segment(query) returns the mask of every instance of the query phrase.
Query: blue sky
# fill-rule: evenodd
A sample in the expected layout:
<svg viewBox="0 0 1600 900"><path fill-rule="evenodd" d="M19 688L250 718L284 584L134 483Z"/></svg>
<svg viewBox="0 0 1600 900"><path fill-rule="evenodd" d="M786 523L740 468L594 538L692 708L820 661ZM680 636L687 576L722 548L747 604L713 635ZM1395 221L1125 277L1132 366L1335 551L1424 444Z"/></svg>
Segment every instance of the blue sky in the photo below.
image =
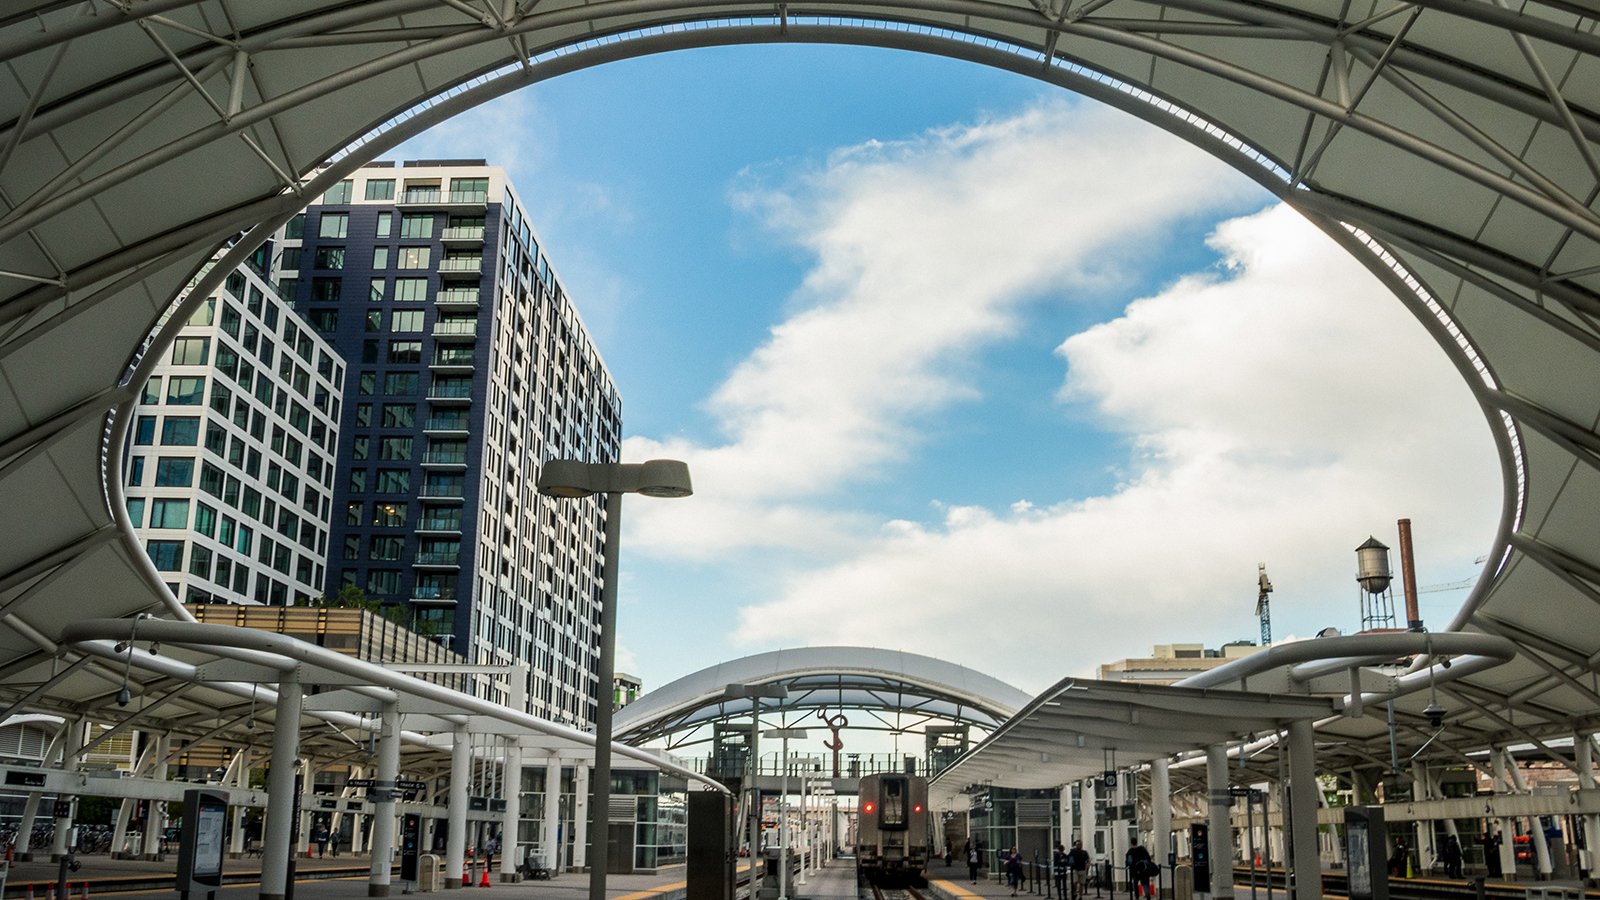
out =
<svg viewBox="0 0 1600 900"><path fill-rule="evenodd" d="M1487 427L1457 375L1415 321L1358 265L1247 179L1154 127L1026 78L947 60L862 48L765 47L700 50L620 63L546 82L468 114L401 148L399 158L483 156L508 168L623 394L627 458L672 454L691 464L698 493L686 501L629 500L624 520L620 659L652 687L722 659L784 646L849 642L924 652L988 671L1030 691L1165 642L1253 639L1256 562L1272 573L1277 635L1356 628L1353 548L1371 533L1393 546L1396 518L1415 520L1423 585L1469 577L1493 535L1501 488ZM1425 619L1443 628L1465 592L1424 594Z"/></svg>

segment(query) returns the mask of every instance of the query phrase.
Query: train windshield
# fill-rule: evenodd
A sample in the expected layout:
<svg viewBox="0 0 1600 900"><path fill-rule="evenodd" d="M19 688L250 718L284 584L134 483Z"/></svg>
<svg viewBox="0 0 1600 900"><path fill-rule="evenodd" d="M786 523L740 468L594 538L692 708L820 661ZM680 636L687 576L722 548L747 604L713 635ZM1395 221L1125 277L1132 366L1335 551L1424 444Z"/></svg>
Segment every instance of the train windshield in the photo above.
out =
<svg viewBox="0 0 1600 900"><path fill-rule="evenodd" d="M885 778L881 782L880 813L880 827L904 827L906 823L907 782L903 779Z"/></svg>

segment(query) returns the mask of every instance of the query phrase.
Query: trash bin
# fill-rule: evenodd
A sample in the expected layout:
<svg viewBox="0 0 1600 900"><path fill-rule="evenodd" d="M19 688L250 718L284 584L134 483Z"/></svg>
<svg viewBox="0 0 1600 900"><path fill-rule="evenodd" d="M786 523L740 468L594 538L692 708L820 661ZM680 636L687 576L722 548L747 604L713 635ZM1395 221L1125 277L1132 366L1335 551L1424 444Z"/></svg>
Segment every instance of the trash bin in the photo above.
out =
<svg viewBox="0 0 1600 900"><path fill-rule="evenodd" d="M441 880L442 876L441 857L435 854L423 854L419 857L418 874L418 892L435 892L440 890L442 886Z"/></svg>

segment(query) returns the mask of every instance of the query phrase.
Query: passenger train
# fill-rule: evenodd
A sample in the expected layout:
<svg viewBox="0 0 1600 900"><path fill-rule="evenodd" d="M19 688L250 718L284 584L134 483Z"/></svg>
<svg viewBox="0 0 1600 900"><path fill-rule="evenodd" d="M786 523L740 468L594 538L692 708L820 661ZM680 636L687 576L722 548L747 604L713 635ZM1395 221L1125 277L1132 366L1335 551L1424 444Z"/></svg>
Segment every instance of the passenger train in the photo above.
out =
<svg viewBox="0 0 1600 900"><path fill-rule="evenodd" d="M912 775L888 773L865 776L860 782L858 797L858 820L856 850L857 875L859 881L881 885L923 885L932 845L932 820L928 805L928 786L926 778Z"/></svg>

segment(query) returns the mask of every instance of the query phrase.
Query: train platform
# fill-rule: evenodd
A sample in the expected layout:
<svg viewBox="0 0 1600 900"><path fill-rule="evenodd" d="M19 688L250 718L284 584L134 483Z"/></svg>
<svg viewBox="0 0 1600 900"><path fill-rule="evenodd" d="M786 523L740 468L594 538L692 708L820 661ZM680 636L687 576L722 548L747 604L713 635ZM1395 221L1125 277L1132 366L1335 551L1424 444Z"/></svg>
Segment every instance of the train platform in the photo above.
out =
<svg viewBox="0 0 1600 900"><path fill-rule="evenodd" d="M120 898L172 898L174 891L175 853L164 861L116 860L103 856L80 856L81 870L68 876L70 900L81 898L115 895ZM346 854L336 857L296 859L295 900L353 900L368 897L369 857ZM473 871L473 887L454 886L433 894L472 900L587 900L590 879L585 873L564 873L547 880L501 883L493 872L488 889L481 887L481 866ZM684 865L664 866L654 873L607 876L607 900L682 900L686 887ZM5 900L26 900L31 889L34 900L44 900L58 879L58 864L43 860L11 863L4 893ZM219 900L253 900L259 892L259 860L252 858L224 862L225 885L216 892ZM389 892L395 897L403 896L406 887L396 875Z"/></svg>

